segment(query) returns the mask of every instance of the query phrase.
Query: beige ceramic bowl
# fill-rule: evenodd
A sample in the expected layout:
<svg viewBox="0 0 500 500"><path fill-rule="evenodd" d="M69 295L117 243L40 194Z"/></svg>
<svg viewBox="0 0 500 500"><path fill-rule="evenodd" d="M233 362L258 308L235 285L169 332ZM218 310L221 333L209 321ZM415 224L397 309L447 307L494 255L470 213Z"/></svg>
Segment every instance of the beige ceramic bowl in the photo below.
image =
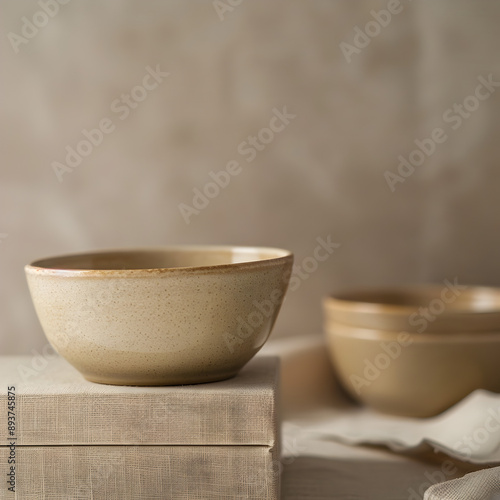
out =
<svg viewBox="0 0 500 500"><path fill-rule="evenodd" d="M396 332L359 328L328 321L325 326L330 355L336 370L343 385L354 398L379 411L397 415L416 417L428 417L440 413L476 389L481 388L500 393L500 333L487 332L427 334Z"/></svg>
<svg viewBox="0 0 500 500"><path fill-rule="evenodd" d="M269 336L285 295L293 262L293 255L286 249L194 246L124 251L110 251L66 256L39 260L26 267L27 279L36 311L47 338L56 350L89 380L101 383L125 385L165 385L198 383L220 380L233 376L257 353Z"/></svg>
<svg viewBox="0 0 500 500"><path fill-rule="evenodd" d="M446 280L442 285L416 285L418 286L353 291L326 298L324 302L324 311L326 320L369 329L416 332L420 333L445 332L500 331L500 289L484 287L466 287L455 280Z"/></svg>
<svg viewBox="0 0 500 500"><path fill-rule="evenodd" d="M432 285L355 291L326 298L324 302L325 328L332 360L344 386L356 399L378 410L399 415L422 417L436 415L478 388L500 391L500 309L500 289L484 287L466 287L451 279L440 285Z"/></svg>

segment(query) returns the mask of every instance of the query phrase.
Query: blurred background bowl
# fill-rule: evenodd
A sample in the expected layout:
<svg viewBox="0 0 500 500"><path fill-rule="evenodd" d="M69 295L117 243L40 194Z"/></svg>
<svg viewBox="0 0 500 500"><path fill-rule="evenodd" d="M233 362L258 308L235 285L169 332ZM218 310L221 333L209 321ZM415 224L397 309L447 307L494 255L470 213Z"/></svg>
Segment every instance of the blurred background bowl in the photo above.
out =
<svg viewBox="0 0 500 500"><path fill-rule="evenodd" d="M445 287L434 285L376 290L361 290L329 297L324 300L324 326L331 360L342 384L349 394L357 400L379 411L396 415L415 417L428 417L440 413L475 390L480 388L500 393L500 290L493 288L471 287L456 288L447 283Z"/></svg>
<svg viewBox="0 0 500 500"><path fill-rule="evenodd" d="M481 388L500 393L500 337L498 333L475 332L470 334L404 334L380 330L365 329L338 324L331 324L326 327L328 349L335 369L344 387L352 397L378 411L396 415L414 417L428 417L440 413L459 401L476 389Z"/></svg>

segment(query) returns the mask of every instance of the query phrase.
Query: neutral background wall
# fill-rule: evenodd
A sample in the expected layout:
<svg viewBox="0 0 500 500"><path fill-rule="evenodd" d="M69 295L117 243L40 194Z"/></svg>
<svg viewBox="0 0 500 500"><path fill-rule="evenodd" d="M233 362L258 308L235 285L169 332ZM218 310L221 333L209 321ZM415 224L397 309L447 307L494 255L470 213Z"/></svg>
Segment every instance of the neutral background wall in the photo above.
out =
<svg viewBox="0 0 500 500"><path fill-rule="evenodd" d="M389 1L245 0L218 16L212 1L71 0L26 42L16 44L25 24L42 10L37 1L3 0L0 6L0 281L0 353L27 353L46 344L31 304L23 273L23 265L38 257L97 248L192 243L218 243L279 246L294 250L299 264L314 251L319 236L342 245L288 296L274 335L303 335L321 328L320 297L343 287L457 279L463 283L500 284L498 261L500 242L498 202L499 188L500 90L494 92L454 130L442 118L447 109L474 93L480 75L500 82L500 1L400 1L400 12L347 61L340 44L354 42L355 31L374 19L371 10L387 9ZM221 171L231 159L239 162L243 171L187 225L179 210L179 203L192 204L193 188L204 189L211 171ZM383 173L397 171L399 154L407 158L416 147L414 140L429 137L436 126L446 131L447 140L392 192ZM81 163L59 181L52 167L54 161L64 162L67 146L75 147L83 139L82 130L94 128L107 116L116 128ZM269 124L274 108L297 115L251 162L237 150L242 142ZM114 101L142 82L147 66L171 73L124 119L110 108Z"/></svg>

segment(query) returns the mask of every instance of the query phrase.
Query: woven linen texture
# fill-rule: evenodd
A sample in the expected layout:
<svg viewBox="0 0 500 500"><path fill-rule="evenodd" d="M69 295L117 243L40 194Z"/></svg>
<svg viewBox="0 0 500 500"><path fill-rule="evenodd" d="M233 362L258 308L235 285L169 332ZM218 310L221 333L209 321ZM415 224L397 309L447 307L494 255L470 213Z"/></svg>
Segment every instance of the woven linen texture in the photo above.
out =
<svg viewBox="0 0 500 500"><path fill-rule="evenodd" d="M7 387L15 385L17 395L16 412L18 445L104 445L108 444L201 445L274 445L278 426L276 406L278 381L278 359L271 357L254 358L235 378L215 383L184 386L160 387L133 387L102 385L86 381L76 370L58 356L50 358L46 367L34 376L26 376L26 369L33 360L29 357L2 357L0 369L0 380L5 390L0 395L0 405L6 407ZM7 412L0 412L0 443L7 441Z"/></svg>
<svg viewBox="0 0 500 500"><path fill-rule="evenodd" d="M103 500L154 499L191 500L233 500L237 499L274 500L279 499L279 461L270 448L262 446L60 446L48 447L17 447L17 479L16 496L7 490L6 482L2 481L0 499L42 500L80 500L96 499ZM0 463L5 464L7 459L7 450L4 446L0 451Z"/></svg>
<svg viewBox="0 0 500 500"><path fill-rule="evenodd" d="M425 496L425 500L500 500L500 466L494 468L481 470L476 472L470 473L461 478L441 483L433 486L426 491Z"/></svg>

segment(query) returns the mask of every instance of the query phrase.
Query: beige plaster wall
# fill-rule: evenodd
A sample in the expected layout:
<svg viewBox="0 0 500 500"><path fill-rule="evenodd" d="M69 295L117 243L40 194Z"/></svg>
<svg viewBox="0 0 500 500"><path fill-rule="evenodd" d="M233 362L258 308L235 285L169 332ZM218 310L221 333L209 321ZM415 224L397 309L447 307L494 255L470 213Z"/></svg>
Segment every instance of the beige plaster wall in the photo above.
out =
<svg viewBox="0 0 500 500"><path fill-rule="evenodd" d="M41 1L7 0L0 4L0 353L27 353L46 344L24 284L23 265L37 257L97 248L192 243L218 243L279 246L294 250L299 265L314 253L318 238L329 238L341 246L290 292L274 335L299 335L321 329L320 296L343 287L455 279L463 283L500 284L498 265L500 91L494 88L468 117L460 117L452 107L475 93L481 76L500 82L500 3L493 1L440 0L432 1L220 0L228 8L219 16L212 1L72 0L53 8L45 26L30 31L26 21L45 24ZM187 224L178 205L191 205L195 188L204 190L212 171L219 172L234 159L242 171ZM439 127L447 138L407 177L389 189L387 171L397 173L399 154L407 158L416 147L415 140L428 137ZM77 166L57 177L53 162L65 163L66 147L76 148L85 130L96 128L105 118L111 131ZM149 67L170 73L151 91L134 90L140 102L124 105L121 96L142 83ZM384 28L371 23L367 47L353 49L341 44L367 44L356 28L364 31L376 12L390 8L395 12ZM284 110L296 116L270 140L266 131L275 112ZM243 142L260 132L265 141L253 155Z"/></svg>

